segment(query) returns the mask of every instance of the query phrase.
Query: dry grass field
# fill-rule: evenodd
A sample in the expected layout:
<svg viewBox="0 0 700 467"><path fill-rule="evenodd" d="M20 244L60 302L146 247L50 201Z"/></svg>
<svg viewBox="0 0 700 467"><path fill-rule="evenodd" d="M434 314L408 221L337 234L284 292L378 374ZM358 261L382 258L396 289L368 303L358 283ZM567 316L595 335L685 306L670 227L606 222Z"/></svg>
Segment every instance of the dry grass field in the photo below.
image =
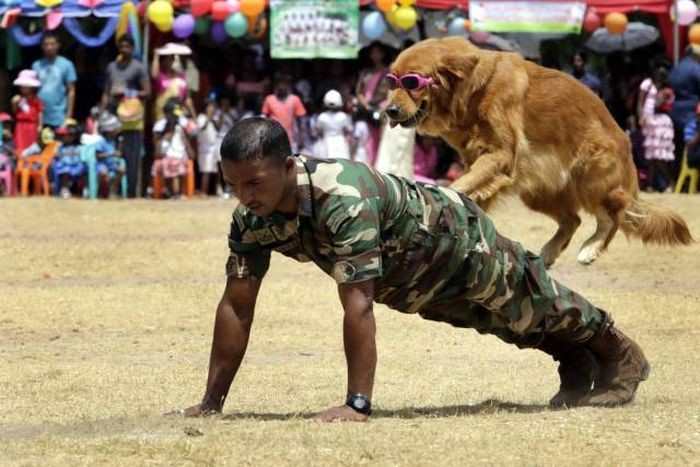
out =
<svg viewBox="0 0 700 467"><path fill-rule="evenodd" d="M590 268L575 264L576 249L594 227L589 216L552 274L612 313L620 327L642 344L653 366L650 380L642 384L635 404L617 409L582 408L555 412L545 405L558 384L554 361L533 350L520 351L490 337L377 307L379 361L374 398L376 412L368 424L315 424L308 417L344 400L345 377L340 308L332 280L311 266L275 256L262 290L248 353L222 416L200 420L163 417L164 412L197 403L203 394L215 305L223 288L227 229L233 202L221 200L100 202L33 198L0 200L0 465L229 465L252 464L317 465L474 465L700 465L700 244L681 249L645 248L618 235L609 252ZM537 251L555 224L513 202L499 208L493 215L500 230ZM650 196L653 200L681 211L696 237L700 237L700 196Z"/></svg>

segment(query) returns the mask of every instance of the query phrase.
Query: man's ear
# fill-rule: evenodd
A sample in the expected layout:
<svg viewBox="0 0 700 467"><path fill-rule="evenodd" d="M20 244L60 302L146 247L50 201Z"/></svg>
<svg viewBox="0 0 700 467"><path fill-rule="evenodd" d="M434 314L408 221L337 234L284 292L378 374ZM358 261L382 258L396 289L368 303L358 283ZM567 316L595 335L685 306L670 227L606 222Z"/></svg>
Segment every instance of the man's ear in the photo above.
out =
<svg viewBox="0 0 700 467"><path fill-rule="evenodd" d="M284 161L284 167L285 171L290 172L294 170L296 170L296 164L295 160L293 156L287 156Z"/></svg>

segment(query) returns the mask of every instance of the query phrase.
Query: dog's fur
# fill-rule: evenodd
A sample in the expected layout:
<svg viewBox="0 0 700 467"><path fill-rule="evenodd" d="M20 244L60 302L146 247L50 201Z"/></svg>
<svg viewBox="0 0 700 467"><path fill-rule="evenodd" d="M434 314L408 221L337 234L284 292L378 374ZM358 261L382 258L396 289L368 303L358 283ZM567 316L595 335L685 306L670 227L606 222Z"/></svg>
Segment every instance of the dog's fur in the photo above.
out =
<svg viewBox="0 0 700 467"><path fill-rule="evenodd" d="M585 241L578 256L580 263L592 263L607 246L619 227L626 234L640 238L643 242L674 245L691 243L692 238L685 222L678 214L639 199L636 172L632 159L630 141L613 119L600 99L575 79L563 73L528 62L517 54L480 50L465 39L453 37L422 41L403 51L391 66L391 72L397 75L413 72L434 78L434 84L419 91L409 92L399 88L390 92L386 111L392 125L415 126L420 133L441 137L457 150L469 170L451 186L468 195L486 209L498 195L516 193L529 208L552 217L559 225L557 232L543 247L541 255L547 266L551 265L570 241L581 221L578 212L582 208L595 216L598 225L595 233Z"/></svg>

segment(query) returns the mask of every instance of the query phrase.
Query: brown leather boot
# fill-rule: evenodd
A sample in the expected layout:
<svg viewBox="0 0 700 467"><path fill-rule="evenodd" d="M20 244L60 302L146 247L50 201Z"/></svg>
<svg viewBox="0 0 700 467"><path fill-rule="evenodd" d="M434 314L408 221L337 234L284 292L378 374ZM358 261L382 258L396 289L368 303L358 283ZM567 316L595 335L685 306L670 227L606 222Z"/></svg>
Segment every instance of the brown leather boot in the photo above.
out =
<svg viewBox="0 0 700 467"><path fill-rule="evenodd" d="M600 406L613 406L622 405L630 402L634 399L639 383L648 378L650 371L650 365L639 346L620 331L614 327L614 323L608 314L602 311L604 320L597 332L585 344L595 357L601 369L600 377L595 380L594 390L581 401L583 405Z"/></svg>
<svg viewBox="0 0 700 467"><path fill-rule="evenodd" d="M551 398L549 405L555 407L574 407L580 405L582 400L591 392L594 380L598 372L598 366L594 357L590 351L580 344L572 341L567 341L547 335L537 348L552 356L554 360L559 362L558 372L560 377L560 390Z"/></svg>

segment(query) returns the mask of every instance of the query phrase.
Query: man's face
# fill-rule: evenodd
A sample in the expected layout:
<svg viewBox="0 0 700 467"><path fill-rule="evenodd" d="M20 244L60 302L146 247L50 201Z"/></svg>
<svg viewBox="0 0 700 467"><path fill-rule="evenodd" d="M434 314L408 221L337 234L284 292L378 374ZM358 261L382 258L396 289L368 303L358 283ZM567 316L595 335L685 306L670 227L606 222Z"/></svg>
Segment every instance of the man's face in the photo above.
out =
<svg viewBox="0 0 700 467"><path fill-rule="evenodd" d="M573 57L573 68L578 71L584 69L585 62L584 61L581 56L577 55Z"/></svg>
<svg viewBox="0 0 700 467"><path fill-rule="evenodd" d="M266 216L276 211L284 200L285 193L294 169L294 161L290 156L284 163L280 164L269 158L246 163L233 162L225 159L221 161L223 179L229 185L240 202L256 215L261 216Z"/></svg>
<svg viewBox="0 0 700 467"><path fill-rule="evenodd" d="M46 37L42 42L42 50L45 57L51 58L55 57L58 53L59 45L58 41L52 37Z"/></svg>
<svg viewBox="0 0 700 467"><path fill-rule="evenodd" d="M123 58L127 60L131 58L133 54L133 46L129 43L125 41L124 42L120 42L119 47L119 51Z"/></svg>
<svg viewBox="0 0 700 467"><path fill-rule="evenodd" d="M277 93L283 95L288 93L289 87L289 83L286 81L279 81L277 84L276 89L277 87Z"/></svg>

